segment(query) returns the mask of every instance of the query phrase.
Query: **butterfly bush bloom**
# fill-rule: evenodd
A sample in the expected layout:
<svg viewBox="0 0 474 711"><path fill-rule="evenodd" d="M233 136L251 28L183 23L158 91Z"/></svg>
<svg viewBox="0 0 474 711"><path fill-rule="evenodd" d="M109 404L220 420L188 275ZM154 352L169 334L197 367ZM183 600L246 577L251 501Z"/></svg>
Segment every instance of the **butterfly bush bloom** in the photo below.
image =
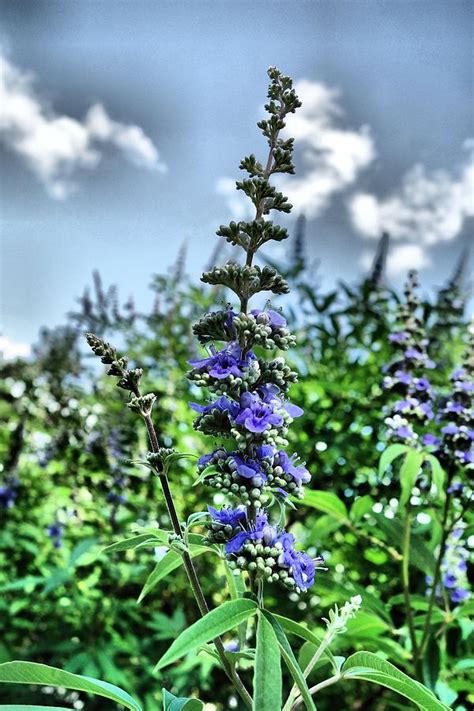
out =
<svg viewBox="0 0 474 711"><path fill-rule="evenodd" d="M399 399L394 402L385 421L388 427L388 437L397 442L409 443L419 439L418 428L424 428L434 417L432 402L433 395L431 385L425 371L435 367L433 361L428 357L427 350L428 342L420 319L418 315L419 301L415 293L417 282L416 272L409 272L407 283L404 290L405 300L398 308L396 330L389 335L389 341L397 352L396 358L385 368L384 389L398 395Z"/></svg>
<svg viewBox="0 0 474 711"><path fill-rule="evenodd" d="M289 494L302 497L304 484L310 480L310 474L296 454L288 454L286 435L293 420L303 414L303 410L287 400L286 394L296 375L281 356L271 358L260 355L262 351L287 350L295 341L282 314L267 303L265 307L248 309L249 298L267 290L276 295L289 292L285 280L273 268L253 266L253 258L258 248L267 241L285 239L287 231L263 218L270 210L291 211L287 199L269 184L272 173L292 172L292 141L279 138L284 116L300 106L290 79L271 68L267 109L271 118L258 124L271 147L266 169L252 155L243 159L241 166L250 176L236 184L252 201L256 210L255 220L221 227L217 234L246 251L246 262L244 266L231 262L204 273L202 279L205 283L221 285L230 289L240 301L240 310L233 305L204 315L192 330L208 352L203 358L190 360L188 377L195 385L206 388L211 396L207 402L189 404L197 414L194 428L213 437L225 436L233 445L220 446L199 459L197 467L200 480L213 489L228 497L232 504L221 509L209 507L208 537L212 543L222 543L230 566L236 573L247 571L251 584L267 581L282 583L287 589L306 590L314 583L315 570L323 562L297 550L294 536L271 522L271 505L278 500L283 506Z"/></svg>

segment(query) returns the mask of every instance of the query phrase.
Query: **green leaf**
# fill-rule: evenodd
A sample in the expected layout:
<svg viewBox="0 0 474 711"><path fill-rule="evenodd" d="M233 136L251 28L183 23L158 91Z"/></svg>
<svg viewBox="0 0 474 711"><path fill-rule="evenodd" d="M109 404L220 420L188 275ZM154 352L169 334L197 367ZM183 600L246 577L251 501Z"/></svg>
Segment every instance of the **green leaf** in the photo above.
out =
<svg viewBox="0 0 474 711"><path fill-rule="evenodd" d="M323 491L315 491L307 490L303 499L297 499L298 503L305 505L328 514L342 522L349 522L349 516L344 502L339 499L337 495L331 492Z"/></svg>
<svg viewBox="0 0 474 711"><path fill-rule="evenodd" d="M350 518L356 523L367 513L371 511L374 503L374 501L370 495L364 495L354 501L350 511Z"/></svg>
<svg viewBox="0 0 474 711"><path fill-rule="evenodd" d="M403 454L408 450L408 446L401 444L392 444L384 450L380 458L379 465L379 476L382 476L386 470L392 463L394 460Z"/></svg>
<svg viewBox="0 0 474 711"><path fill-rule="evenodd" d="M181 633L156 665L155 671L159 670L200 646L200 645L213 639L225 632L236 627L242 622L247 619L257 611L258 607L256 603L249 599L239 599L226 602L197 621Z"/></svg>
<svg viewBox="0 0 474 711"><path fill-rule="evenodd" d="M281 709L282 699L282 679L280 651L277 638L273 627L264 615L260 614L258 620L253 690L254 688L253 711L275 711Z"/></svg>
<svg viewBox="0 0 474 711"><path fill-rule="evenodd" d="M444 495L444 488L446 477L446 473L439 461L433 454L425 454L425 460L429 462L431 467L432 475L433 482L437 490L438 496Z"/></svg>
<svg viewBox="0 0 474 711"><path fill-rule="evenodd" d="M293 634L318 647L322 641L323 635L318 636L302 625L288 618L278 615L273 615L273 617L288 633ZM333 655L329 648L326 648L323 654L323 657L327 658L335 670L337 669L337 664Z"/></svg>
<svg viewBox="0 0 474 711"><path fill-rule="evenodd" d="M355 618L349 620L346 626L348 635L352 637L377 637L386 633L390 628L385 621L376 616L362 610L360 610Z"/></svg>
<svg viewBox="0 0 474 711"><path fill-rule="evenodd" d="M438 643L435 637L431 635L423 655L422 664L423 680L425 684L431 691L435 692L436 684L438 679L440 668L440 652Z"/></svg>
<svg viewBox="0 0 474 711"><path fill-rule="evenodd" d="M163 579L171 572L179 567L183 564L183 559L181 554L173 550L169 550L161 559L150 574L147 579L138 599L139 604L151 590ZM205 546L192 546L189 552L192 558L210 551L210 548Z"/></svg>
<svg viewBox="0 0 474 711"><path fill-rule="evenodd" d="M413 449L409 449L401 466L399 475L401 488L400 507L404 507L409 500L413 486L414 486L424 458L423 453Z"/></svg>
<svg viewBox="0 0 474 711"><path fill-rule="evenodd" d="M144 548L147 544L151 547L161 545L168 541L168 535L166 532L157 530L156 534L154 533L144 533L119 541L108 546L103 549L103 552L107 552L122 551L136 548L139 546Z"/></svg>
<svg viewBox="0 0 474 711"><path fill-rule="evenodd" d="M418 682L413 680L390 663L373 653L369 652L356 652L347 659L342 668L343 679L360 679L376 683L391 689L413 702L423 711L449 711L448 707L441 703L428 689Z"/></svg>
<svg viewBox="0 0 474 711"><path fill-rule="evenodd" d="M265 610L262 613L272 627L279 645L280 652L286 664L295 683L298 687L301 695L306 705L307 711L316 711L316 707L311 697L306 680L293 652L286 636L280 624L272 614Z"/></svg>
<svg viewBox="0 0 474 711"><path fill-rule="evenodd" d="M71 711L71 708L61 707L57 707L30 705L24 705L22 704L18 705L14 705L9 704L5 705L0 705L0 711Z"/></svg>
<svg viewBox="0 0 474 711"><path fill-rule="evenodd" d="M103 681L84 676L77 675L60 669L41 664L23 661L13 661L0 664L0 682L28 684L37 684L58 687L91 693L110 699L124 706L132 711L142 711L141 706L127 693L118 687Z"/></svg>
<svg viewBox="0 0 474 711"><path fill-rule="evenodd" d="M435 560L432 552L418 534L412 533L410 540L410 564L422 571L431 575L434 569ZM401 550L403 532L403 525L398 518L390 519L386 518L383 514L370 514L376 519L378 527L384 532L391 545L397 549Z"/></svg>
<svg viewBox="0 0 474 711"><path fill-rule="evenodd" d="M203 703L197 699L181 697L177 697L165 689L162 689L163 697L163 711L201 711L203 707Z"/></svg>

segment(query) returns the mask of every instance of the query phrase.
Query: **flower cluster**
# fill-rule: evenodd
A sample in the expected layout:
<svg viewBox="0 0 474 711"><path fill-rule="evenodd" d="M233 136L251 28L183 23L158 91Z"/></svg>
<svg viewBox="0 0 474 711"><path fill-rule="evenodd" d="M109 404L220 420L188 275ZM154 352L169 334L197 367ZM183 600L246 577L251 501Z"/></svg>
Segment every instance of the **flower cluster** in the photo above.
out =
<svg viewBox="0 0 474 711"><path fill-rule="evenodd" d="M271 209L287 212L291 209L285 197L268 183L274 173L293 172L292 157L293 141L278 137L285 125L284 117L300 105L289 78L270 68L269 102L266 107L271 118L258 123L270 147L269 157L265 168L253 155L242 160L241 166L251 177L237 183L237 188L245 192L255 206L256 214L253 222L232 222L217 232L227 240L243 248L246 254L246 264L241 266L233 262L206 272L202 278L205 283L222 285L232 290L240 300L240 311L229 305L224 309L206 314L193 328L195 334L208 351L205 357L188 361L192 369L187 377L197 386L206 387L211 394L210 401L203 404L191 402L190 407L198 413L194 425L197 430L214 437L223 436L232 442L232 446L221 446L198 460L199 479L219 492L232 498L236 507L209 508L208 538L210 542L223 544L230 567L236 572L247 571L251 583L279 582L289 589L306 590L313 584L316 568L323 562L296 549L294 536L270 522L269 508L274 501L285 502L289 496L302 496L303 485L311 479L308 471L295 454L290 456L285 450L288 426L304 412L285 398L288 388L297 377L281 356L271 359L258 355L262 350L287 349L295 342L283 315L268 304L262 309L248 309L248 299L261 292L287 293L288 287L284 279L271 267L261 268L252 264L257 249L267 241L285 239L286 231L263 218ZM225 344L217 349L218 342Z"/></svg>
<svg viewBox="0 0 474 711"><path fill-rule="evenodd" d="M415 293L417 285L417 277L415 272L410 272L404 291L405 301L399 307L397 317L397 328L389 337L390 343L399 352L393 362L385 368L385 375L383 385L385 389L397 394L400 398L391 407L390 413L385 421L388 426L388 436L395 441L407 443L418 439L417 427L425 425L433 419L432 399L433 395L430 382L425 374L426 369L434 369L434 362L428 357L427 350L428 342L418 313L419 301Z"/></svg>
<svg viewBox="0 0 474 711"><path fill-rule="evenodd" d="M436 439L437 450L436 454L445 467L450 470L459 467L472 469L474 464L474 330L471 329L468 347L464 356L463 366L455 370L451 376L451 392L444 402L439 417L441 424L441 437Z"/></svg>
<svg viewBox="0 0 474 711"><path fill-rule="evenodd" d="M467 565L470 555L468 550L464 545L462 540L463 530L462 526L458 526L451 533L446 543L445 550L441 566L442 583L453 603L460 603L470 598L471 594L467 574ZM441 598L441 586L437 586L436 593L438 598ZM429 575L426 579L427 585L432 585L433 579ZM428 588L427 592L430 593L432 589Z"/></svg>

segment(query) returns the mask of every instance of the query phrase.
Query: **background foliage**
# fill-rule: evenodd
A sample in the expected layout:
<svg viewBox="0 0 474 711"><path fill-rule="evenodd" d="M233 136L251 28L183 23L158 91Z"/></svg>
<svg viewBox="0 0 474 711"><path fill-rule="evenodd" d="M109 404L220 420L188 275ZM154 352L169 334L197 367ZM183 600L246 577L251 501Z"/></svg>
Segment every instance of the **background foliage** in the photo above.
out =
<svg viewBox="0 0 474 711"><path fill-rule="evenodd" d="M188 401L196 396L185 376L189 354L198 355L189 325L225 296L218 291L188 282L182 252L170 273L152 278L153 308L147 313L137 313L131 300L121 305L115 288L105 289L95 274L92 294L87 290L63 326L42 332L31 360L6 363L1 367L0 454L3 466L0 476L0 617L4 626L0 641L0 662L16 659L38 661L120 685L142 700L147 711L158 708L162 685L179 695L197 689L223 709L236 708L224 676L211 655L191 655L184 664L166 669L153 679L153 667L178 633L197 618L194 603L183 572L176 570L137 605L143 583L154 563L150 550L103 553L104 546L129 533L134 524L169 526L158 486L148 470L124 461L141 457L147 448L141 421L123 407L123 395L101 374L83 346L83 332L91 330L121 346L146 371L147 387L159 395L153 416L164 445L201 455L209 445L193 431ZM364 608L336 641L336 652L346 654L361 649L380 653L407 673L412 672L408 637L403 625L399 558L401 527L397 512L399 487L395 470L378 474L379 457L384 448L382 368L392 357L388 337L399 296L384 284L383 270L388 238L383 236L372 272L359 285L342 284L327 294L319 288L317 271L305 262L301 219L293 254L282 270L294 294L273 304L282 307L298 339L298 347L289 353L301 378L291 391L291 400L305 408L305 415L294 423L291 435L313 476L303 505L291 513L290 522L306 550L324 555L329 571L320 574L312 591L303 597L274 591L275 609L313 627L332 605L360 592ZM469 640L473 602L439 604L426 656L423 681L449 706L467 709L474 698L474 687L470 678ZM459 265L446 287L424 304L425 319L437 368L433 379L441 391L449 385L448 374L459 360L465 337L462 269ZM426 584L439 534L434 510L422 511L412 537L414 612L426 608ZM182 519L204 507L192 460L180 460L170 475ZM391 691L359 681L344 686L347 708L382 709L408 708ZM217 603L224 600L217 584L222 573L207 555L196 559L205 593ZM4 687L5 701L37 701L39 697L26 688ZM318 695L318 709L329 709L335 702L330 688ZM87 700L87 709L115 708L112 702ZM307 641L299 650L302 658L309 658L314 645ZM471 515L464 537L474 534ZM84 699L74 693L67 700Z"/></svg>

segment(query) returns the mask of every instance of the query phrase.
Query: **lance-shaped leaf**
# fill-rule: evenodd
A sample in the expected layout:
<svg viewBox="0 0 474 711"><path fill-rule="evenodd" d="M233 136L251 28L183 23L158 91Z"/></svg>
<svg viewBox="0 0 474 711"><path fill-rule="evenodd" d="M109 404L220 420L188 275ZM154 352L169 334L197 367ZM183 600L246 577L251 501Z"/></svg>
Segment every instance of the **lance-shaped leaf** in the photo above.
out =
<svg viewBox="0 0 474 711"><path fill-rule="evenodd" d="M407 452L400 470L400 483L401 487L400 506L403 507L409 500L413 486L414 486L424 458L423 453L415 449L411 449Z"/></svg>
<svg viewBox="0 0 474 711"><path fill-rule="evenodd" d="M297 685L306 707L307 711L316 711L316 707L311 697L306 680L295 656L292 650L288 640L280 624L273 615L266 611L261 612L272 627L279 645L281 655L285 662L296 685Z"/></svg>
<svg viewBox="0 0 474 711"><path fill-rule="evenodd" d="M95 694L112 700L132 711L142 711L140 706L129 694L118 687L107 682L75 674L42 664L23 661L14 661L0 664L0 682L27 684L44 685L69 689Z"/></svg>
<svg viewBox="0 0 474 711"><path fill-rule="evenodd" d="M197 621L181 633L156 665L155 671L159 670L197 648L201 645L234 628L257 612L258 606L254 601L247 599L238 599L226 602Z"/></svg>
<svg viewBox="0 0 474 711"><path fill-rule="evenodd" d="M260 613L258 620L253 689L254 687L253 711L275 711L281 709L282 699L282 677L280 652L277 638L274 629L266 617Z"/></svg>
<svg viewBox="0 0 474 711"><path fill-rule="evenodd" d="M349 515L346 507L343 501L335 494L331 492L321 491L306 491L303 499L294 499L301 504L305 505L328 514L339 521L347 523L349 522Z"/></svg>
<svg viewBox="0 0 474 711"><path fill-rule="evenodd" d="M397 458L403 454L409 449L407 445L401 444L392 444L384 450L380 458L379 463L379 476L382 476L386 470L393 462Z"/></svg>
<svg viewBox="0 0 474 711"><path fill-rule="evenodd" d="M411 701L423 711L449 711L448 707L442 703L422 684L413 680L390 663L373 653L369 652L356 652L347 659L342 668L343 679L360 679L379 684L393 690Z"/></svg>
<svg viewBox="0 0 474 711"><path fill-rule="evenodd" d="M203 707L203 703L197 699L181 697L177 697L165 689L162 690L163 696L163 711L201 711Z"/></svg>
<svg viewBox="0 0 474 711"><path fill-rule="evenodd" d="M183 563L182 555L176 551L170 549L159 561L147 579L138 599L139 604L144 598L157 584L174 570L181 566ZM192 545L189 548L189 553L192 558L196 557L205 553L211 552L214 550L208 546Z"/></svg>

